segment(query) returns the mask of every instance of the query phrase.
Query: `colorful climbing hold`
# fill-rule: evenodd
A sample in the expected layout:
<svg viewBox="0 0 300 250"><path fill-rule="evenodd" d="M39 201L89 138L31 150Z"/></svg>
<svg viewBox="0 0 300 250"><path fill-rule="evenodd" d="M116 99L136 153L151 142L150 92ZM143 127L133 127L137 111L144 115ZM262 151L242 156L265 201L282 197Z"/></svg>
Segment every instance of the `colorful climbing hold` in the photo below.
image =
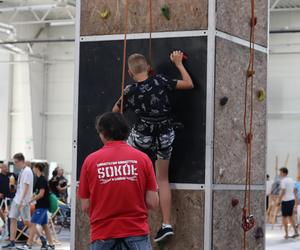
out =
<svg viewBox="0 0 300 250"><path fill-rule="evenodd" d="M262 102L265 100L265 90L262 88L258 90L258 99L261 103Z"/></svg>
<svg viewBox="0 0 300 250"><path fill-rule="evenodd" d="M221 106L225 106L227 103L229 99L229 98L225 96L226 97L221 98L220 103Z"/></svg>
<svg viewBox="0 0 300 250"><path fill-rule="evenodd" d="M262 227L257 227L255 231L254 236L256 240L263 238L264 238L264 232Z"/></svg>
<svg viewBox="0 0 300 250"><path fill-rule="evenodd" d="M101 11L100 14L100 15L102 19L106 19L110 16L110 12L109 9L105 9Z"/></svg>
<svg viewBox="0 0 300 250"><path fill-rule="evenodd" d="M239 200L237 198L233 198L231 202L232 206L232 207L236 207L239 203Z"/></svg>
<svg viewBox="0 0 300 250"><path fill-rule="evenodd" d="M170 10L168 6L166 5L164 5L161 9L161 11L164 17L168 20L170 20Z"/></svg>

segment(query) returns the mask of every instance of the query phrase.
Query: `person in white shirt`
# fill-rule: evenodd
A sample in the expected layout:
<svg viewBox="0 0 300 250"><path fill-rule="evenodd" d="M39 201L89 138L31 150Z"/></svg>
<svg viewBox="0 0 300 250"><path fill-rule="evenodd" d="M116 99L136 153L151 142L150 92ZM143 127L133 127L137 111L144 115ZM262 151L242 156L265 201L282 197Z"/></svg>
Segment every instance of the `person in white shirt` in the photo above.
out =
<svg viewBox="0 0 300 250"><path fill-rule="evenodd" d="M286 167L282 167L280 170L281 184L281 188L278 200L278 205L280 205L281 203L282 221L285 232L285 239L289 238L288 233L288 223L289 221L294 230L294 234L291 238L295 238L299 236L297 228L295 224L294 217L294 211L295 205L297 208L298 200L298 199L295 187L295 181L291 178L287 176L288 174L288 170Z"/></svg>
<svg viewBox="0 0 300 250"><path fill-rule="evenodd" d="M32 198L33 194L33 173L30 167L25 165L25 158L22 152L14 155L13 159L14 163L17 168L21 169L18 179L17 184L17 190L10 209L9 216L11 220L10 227L10 243L2 247L2 249L15 249L15 242L17 227L17 220L20 216L22 218L25 225L29 227L30 225L30 202Z"/></svg>

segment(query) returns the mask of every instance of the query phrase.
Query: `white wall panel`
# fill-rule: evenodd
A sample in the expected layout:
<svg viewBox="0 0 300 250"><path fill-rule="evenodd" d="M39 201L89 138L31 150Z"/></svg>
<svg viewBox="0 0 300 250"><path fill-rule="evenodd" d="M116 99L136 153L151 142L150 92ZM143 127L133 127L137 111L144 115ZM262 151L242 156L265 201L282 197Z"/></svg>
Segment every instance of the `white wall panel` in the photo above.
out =
<svg viewBox="0 0 300 250"><path fill-rule="evenodd" d="M275 173L275 157L279 156L279 167L283 165L288 153L290 156L288 166L292 177L295 178L297 174L297 158L300 157L300 33L285 34L272 34L270 37L270 47L271 51L269 59L268 84L268 111L269 115L268 122L268 142L267 171L273 177ZM271 15L271 30L281 27L296 28L300 28L300 21L298 13L294 12L292 13L277 13Z"/></svg>

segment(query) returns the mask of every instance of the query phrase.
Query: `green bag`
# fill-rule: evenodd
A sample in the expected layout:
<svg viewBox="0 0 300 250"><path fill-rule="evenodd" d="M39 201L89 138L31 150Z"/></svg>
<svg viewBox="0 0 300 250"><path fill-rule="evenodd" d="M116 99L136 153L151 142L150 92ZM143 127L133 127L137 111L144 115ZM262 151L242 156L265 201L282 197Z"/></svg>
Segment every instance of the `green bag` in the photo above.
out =
<svg viewBox="0 0 300 250"><path fill-rule="evenodd" d="M57 211L58 207L58 200L57 196L53 193L50 193L49 198L49 203L50 205L48 211L53 214L54 213Z"/></svg>

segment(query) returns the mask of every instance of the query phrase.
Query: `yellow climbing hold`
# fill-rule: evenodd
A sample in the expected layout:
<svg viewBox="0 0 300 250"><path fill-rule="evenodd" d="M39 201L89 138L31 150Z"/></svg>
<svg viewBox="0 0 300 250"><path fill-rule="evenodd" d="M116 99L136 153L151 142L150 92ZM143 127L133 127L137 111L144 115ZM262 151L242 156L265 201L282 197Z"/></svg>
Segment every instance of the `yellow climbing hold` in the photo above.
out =
<svg viewBox="0 0 300 250"><path fill-rule="evenodd" d="M103 10L100 12L100 14L101 18L105 19L109 17L110 13L111 12L107 9Z"/></svg>
<svg viewBox="0 0 300 250"><path fill-rule="evenodd" d="M258 91L258 99L261 103L262 102L265 100L265 90L262 88L261 87Z"/></svg>

